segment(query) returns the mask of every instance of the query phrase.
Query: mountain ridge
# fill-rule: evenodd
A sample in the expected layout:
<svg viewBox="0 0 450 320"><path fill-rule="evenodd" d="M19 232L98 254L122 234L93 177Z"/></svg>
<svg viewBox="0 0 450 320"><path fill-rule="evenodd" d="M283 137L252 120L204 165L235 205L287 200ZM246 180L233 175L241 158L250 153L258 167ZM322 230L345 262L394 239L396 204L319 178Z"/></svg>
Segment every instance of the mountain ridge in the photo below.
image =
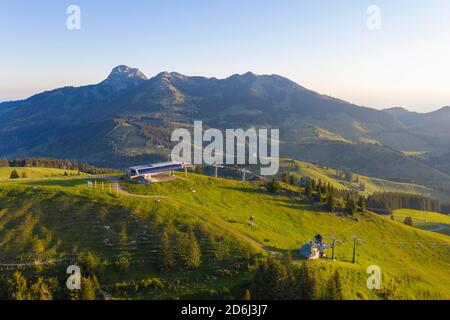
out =
<svg viewBox="0 0 450 320"><path fill-rule="evenodd" d="M282 153L298 154L297 150L304 150L304 146L318 144L331 150L345 150L339 144L352 143L361 146L352 150L361 152L371 146L372 153L380 156L387 155L398 164L408 162L411 167L418 166L424 171L424 166L414 165L415 159L405 159L400 152L394 154L386 148L397 150L423 150L431 146L437 148L432 139L409 130L396 116L391 113L357 105L312 91L284 77L277 75L258 75L248 72L241 75L235 74L223 79L184 75L176 72L162 72L148 79L139 69L121 65L113 69L108 77L100 83L77 87L64 87L40 93L23 100L0 104L0 122L5 124L0 129L0 157L49 156L89 161L94 164L123 166L139 161L138 157L149 159L166 159L171 147L170 137L172 130L181 126L190 128L194 120L202 120L206 127L224 128L280 128ZM347 158L337 163L330 152L320 153L315 154L326 154L323 161L351 168L356 163ZM361 161L355 169L366 172L364 165ZM331 144L319 143L328 141L336 142ZM384 178L383 171L377 175ZM286 150L288 144L291 150Z"/></svg>

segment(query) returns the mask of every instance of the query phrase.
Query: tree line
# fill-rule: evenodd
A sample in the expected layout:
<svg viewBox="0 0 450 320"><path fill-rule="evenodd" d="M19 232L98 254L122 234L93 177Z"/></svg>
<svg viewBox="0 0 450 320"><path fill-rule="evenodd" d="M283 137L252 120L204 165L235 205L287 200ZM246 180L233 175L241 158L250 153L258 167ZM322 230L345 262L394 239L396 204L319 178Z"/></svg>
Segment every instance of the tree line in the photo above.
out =
<svg viewBox="0 0 450 320"><path fill-rule="evenodd" d="M99 258L91 252L87 252L80 255L77 263L81 269L81 289L71 291L66 287L66 283L68 275L64 272L60 272L58 275L45 277L43 276L31 277L19 271L14 272L12 275L0 277L0 299L5 300L94 300L98 297L100 288L100 281L102 264Z"/></svg>
<svg viewBox="0 0 450 320"><path fill-rule="evenodd" d="M391 213L395 210L404 208L425 211L429 211L445 213L450 213L450 205L441 203L437 200L420 195L395 192L377 192L367 198L367 207L375 211L379 211L382 213Z"/></svg>
<svg viewBox="0 0 450 320"><path fill-rule="evenodd" d="M323 205L324 209L330 212L342 213L351 216L355 216L359 213L365 212L366 208L366 199L356 192L352 191L337 189L329 183L325 183L321 179L317 180L309 177L303 177L299 180L293 175L286 172L281 175L281 181L294 186L302 186L303 190L302 195L309 199L313 203L317 203ZM280 193L281 187L280 181L275 177L274 177L266 182L266 190L271 193Z"/></svg>
<svg viewBox="0 0 450 320"><path fill-rule="evenodd" d="M264 300L314 300L318 299L335 300L343 300L343 287L340 274L338 270L327 280L317 276L316 272L310 269L306 261L299 267L292 262L292 258L289 255L280 259L271 257L260 263L255 272L252 280L250 284L250 288L245 294L245 299Z"/></svg>
<svg viewBox="0 0 450 320"><path fill-rule="evenodd" d="M38 167L71 170L89 174L106 174L115 172L117 170L109 168L101 168L85 163L80 163L74 160L67 160L52 158L42 158L28 157L26 158L8 159L4 158L0 158L0 167Z"/></svg>
<svg viewBox="0 0 450 320"><path fill-rule="evenodd" d="M324 209L330 212L343 212L349 215L353 216L359 212L364 212L368 207L372 211L384 214L392 214L392 211L403 208L417 210L438 212L446 214L450 214L450 202L446 203L422 195L397 192L377 192L365 198L356 191L352 191L334 188L331 184L305 176L298 178L288 172L284 172L281 176L281 182L295 186L303 187L303 195L310 199L311 202L324 204ZM267 191L271 193L278 193L281 189L280 181L275 176L271 180L267 181L266 186ZM359 181L359 190L364 191L365 187L364 183ZM354 182L355 180L349 173L342 173Z"/></svg>

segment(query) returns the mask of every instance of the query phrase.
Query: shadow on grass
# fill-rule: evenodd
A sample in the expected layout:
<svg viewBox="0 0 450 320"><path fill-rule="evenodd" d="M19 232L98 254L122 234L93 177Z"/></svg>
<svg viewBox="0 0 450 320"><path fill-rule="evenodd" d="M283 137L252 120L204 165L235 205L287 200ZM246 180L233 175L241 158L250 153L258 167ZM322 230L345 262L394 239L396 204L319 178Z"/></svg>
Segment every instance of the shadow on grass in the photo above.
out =
<svg viewBox="0 0 450 320"><path fill-rule="evenodd" d="M220 187L221 189L230 190L251 194L255 194L266 195L272 198L267 201L272 201L278 205L293 209L301 210L301 209L305 210L318 212L323 210L322 206L315 205L309 200L303 199L292 192L281 192L277 194L270 193L263 188L259 188L239 187ZM279 196L279 198L276 197Z"/></svg>
<svg viewBox="0 0 450 320"><path fill-rule="evenodd" d="M285 207L290 209L299 210L303 210L313 212L320 212L324 211L323 205L321 204L315 204L308 200L298 199L272 199L268 201L270 201L276 205L278 206Z"/></svg>

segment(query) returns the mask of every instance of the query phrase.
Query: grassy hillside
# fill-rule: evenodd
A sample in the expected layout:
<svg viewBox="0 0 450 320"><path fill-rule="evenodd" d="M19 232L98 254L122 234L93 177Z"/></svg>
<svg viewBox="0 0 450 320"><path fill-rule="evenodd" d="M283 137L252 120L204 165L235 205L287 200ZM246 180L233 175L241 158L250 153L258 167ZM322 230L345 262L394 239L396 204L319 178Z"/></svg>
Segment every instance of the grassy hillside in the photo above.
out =
<svg viewBox="0 0 450 320"><path fill-rule="evenodd" d="M105 285L147 277L159 277L172 289L139 298L184 297L217 297L211 292L220 292L226 286L234 297L241 298L251 276L250 257L259 252L264 255L291 252L295 260L300 258L297 253L300 245L320 232L328 242L331 236L338 237L337 262L326 260L308 262L321 279L327 279L337 268L341 271L344 287L344 297L348 299L376 299L380 296L366 287L366 267L375 264L381 266L384 287L389 289L391 298L450 299L449 237L417 229L368 213L356 219L323 212L321 207L312 205L298 194L298 188L285 186L280 194L275 195L267 193L261 182L241 182L211 178L190 174L186 177L182 173L176 181L146 186L129 182L121 182L122 188L140 197L110 194L108 189L88 189L83 180L45 180L14 183L6 182L0 183L0 247L3 263L34 260L44 257L62 257L88 250L98 253L103 259L112 260L123 251L131 252L133 257L132 269L125 274L109 271L102 280ZM200 237L203 256L201 268L195 271L177 270L170 272L161 272L154 261L160 253L159 240L162 225L177 228L182 232L192 227ZM351 264L353 235L359 238L357 264ZM248 225L249 216L254 214L255 224L253 228ZM216 254L224 252L227 257L219 260ZM325 283L317 283L322 289Z"/></svg>
<svg viewBox="0 0 450 320"><path fill-rule="evenodd" d="M181 179L169 184L156 184L148 187L130 183L123 184L130 192L142 194L165 195L183 205L184 210L220 226L233 234L249 236L270 251L291 252L296 258L299 245L313 238L314 234L321 233L326 237L335 236L340 240L337 257L341 262L337 265L351 272L353 286L357 278L365 279L364 271L368 265L377 264L386 272L387 280L397 276L409 285L401 294L405 297L425 294L426 290L437 291L448 297L448 284L443 285L441 281L449 275L448 266L449 259L447 249L450 238L421 231L396 222L383 219L373 214L368 214L357 221L321 211L321 208L310 205L305 200L289 194L289 190L285 190L283 195L276 196L266 193L258 183L217 180L191 175L188 179ZM347 297L374 297L365 287L363 282L347 290ZM361 239L357 266L350 264L353 234ZM334 269L333 264L325 261L314 262L325 270ZM255 227L251 228L246 224L251 213L255 216ZM424 266L425 261L434 265ZM432 248L433 243L437 248Z"/></svg>
<svg viewBox="0 0 450 320"><path fill-rule="evenodd" d="M354 174L352 182L346 180L338 175L337 170L331 167L321 166L306 162L288 159L281 159L281 168L284 170L288 170L295 175L300 176L306 176L329 183L337 189L358 191L360 193L366 196L378 192L397 192L422 195L444 201L444 202L449 201L450 196L444 193L425 186L409 183L404 183ZM360 188L360 182L363 182L365 187L363 191Z"/></svg>
<svg viewBox="0 0 450 320"><path fill-rule="evenodd" d="M9 179L11 172L15 170L21 175L25 173L27 179L50 178L51 177L63 177L67 172L67 175L77 175L78 173L77 171L71 170L58 169L48 168L24 167L0 167L0 179Z"/></svg>
<svg viewBox="0 0 450 320"><path fill-rule="evenodd" d="M400 209L395 211L394 211L393 215L395 220L402 222L404 221L405 217L412 217L415 227L425 230L441 233L450 236L450 216L441 213L421 211L408 209Z"/></svg>
<svg viewBox="0 0 450 320"><path fill-rule="evenodd" d="M160 290L149 295L134 294L133 298L157 298L194 297L199 296L210 297L210 290L230 287L228 279L214 279L215 270L231 269L231 273L247 263L249 255L254 251L246 242L242 243L214 225L205 223L197 217L188 215L175 203L165 200L138 198L119 196L115 192L109 193L109 181L104 181L104 190L99 179L96 189L88 188L84 179L62 179L58 180L46 180L7 182L0 183L0 268L1 272L8 272L5 267L13 265L23 268L28 276L52 274L52 268L56 268L57 275L69 265L74 263L73 259L83 253L94 252L106 266L101 279L103 288L111 292L116 284L122 285L144 279L161 279L170 289ZM176 269L170 272L161 270L159 261L161 253L161 230L166 227L176 229L183 233L192 227L198 237L202 251L202 266L197 270ZM118 272L113 265L121 255L130 255L131 267L127 272ZM246 279L246 273L236 275L237 279ZM127 298L128 294L122 293L116 297ZM35 264L43 266L35 269ZM237 286L233 279L232 285Z"/></svg>
<svg viewBox="0 0 450 320"><path fill-rule="evenodd" d="M354 144L342 143L334 141L325 141L318 143L282 143L280 146L280 153L286 157L318 163L323 163L333 167L344 169L345 168L362 175L397 181L410 182L446 190L450 190L450 176L443 172L429 166L413 157L409 157L400 152L374 144Z"/></svg>

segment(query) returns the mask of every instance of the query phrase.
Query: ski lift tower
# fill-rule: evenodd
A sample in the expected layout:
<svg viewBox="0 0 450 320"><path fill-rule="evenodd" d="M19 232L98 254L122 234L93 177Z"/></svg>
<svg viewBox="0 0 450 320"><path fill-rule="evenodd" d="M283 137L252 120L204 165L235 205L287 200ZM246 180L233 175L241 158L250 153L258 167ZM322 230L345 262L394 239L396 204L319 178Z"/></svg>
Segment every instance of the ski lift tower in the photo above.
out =
<svg viewBox="0 0 450 320"><path fill-rule="evenodd" d="M215 178L218 178L218 168L224 168L224 166L222 165L216 164L211 165L215 168Z"/></svg>
<svg viewBox="0 0 450 320"><path fill-rule="evenodd" d="M247 174L252 174L252 172L248 170L247 170L244 168L240 169L237 170L243 173L242 181L246 181L246 174L249 173Z"/></svg>

